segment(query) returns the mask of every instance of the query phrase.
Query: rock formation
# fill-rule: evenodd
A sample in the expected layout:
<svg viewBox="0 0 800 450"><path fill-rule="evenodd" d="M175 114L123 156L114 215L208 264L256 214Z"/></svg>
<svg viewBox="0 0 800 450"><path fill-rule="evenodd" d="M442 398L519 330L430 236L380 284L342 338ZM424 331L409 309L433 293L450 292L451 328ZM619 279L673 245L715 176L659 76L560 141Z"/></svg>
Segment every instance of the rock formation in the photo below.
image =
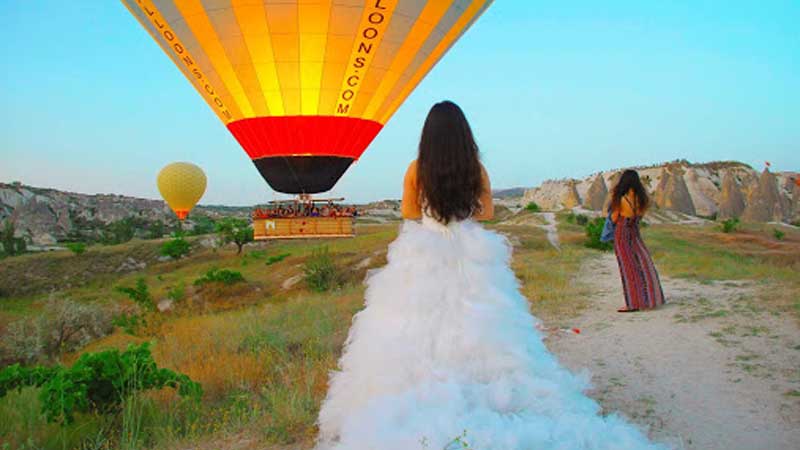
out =
<svg viewBox="0 0 800 450"><path fill-rule="evenodd" d="M690 194L687 186L684 180L682 169L678 167L671 167L663 169L660 181L656 189L654 197L654 202L659 208L683 213L691 215L696 215L696 211Z"/></svg>
<svg viewBox="0 0 800 450"><path fill-rule="evenodd" d="M603 210L608 193L608 190L602 174L598 174L595 178L588 190L583 202L583 207L592 210L598 211Z"/></svg>
<svg viewBox="0 0 800 450"><path fill-rule="evenodd" d="M722 187L719 200L718 218L722 219L735 218L740 218L745 208L745 198L740 188L735 176L732 171L726 171L722 181Z"/></svg>
<svg viewBox="0 0 800 450"><path fill-rule="evenodd" d="M580 206L581 202L580 197L576 188L576 184L573 180L567 184L566 189L561 201L562 207L567 209L571 209L575 207Z"/></svg>
<svg viewBox="0 0 800 450"><path fill-rule="evenodd" d="M697 215L711 217L718 213L719 189L710 178L709 174L705 170L692 167L687 170L683 177L685 182Z"/></svg>
<svg viewBox="0 0 800 450"><path fill-rule="evenodd" d="M757 186L751 193L748 199L747 205L742 215L742 219L749 222L758 222L783 221L786 217L781 199L779 195L777 179L768 169L765 169L759 178Z"/></svg>

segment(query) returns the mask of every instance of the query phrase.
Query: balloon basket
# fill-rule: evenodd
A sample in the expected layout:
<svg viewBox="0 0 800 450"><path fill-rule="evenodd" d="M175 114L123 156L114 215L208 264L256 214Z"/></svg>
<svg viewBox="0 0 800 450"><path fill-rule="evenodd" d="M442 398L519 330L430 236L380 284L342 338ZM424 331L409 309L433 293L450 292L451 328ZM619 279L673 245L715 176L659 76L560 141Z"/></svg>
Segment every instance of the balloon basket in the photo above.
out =
<svg viewBox="0 0 800 450"><path fill-rule="evenodd" d="M349 238L355 236L355 216L357 215L355 207L342 206L336 202L341 202L344 198L316 199L307 194L301 194L296 199L280 201L273 201L263 208L256 208L252 214L254 234L254 240L297 239Z"/></svg>

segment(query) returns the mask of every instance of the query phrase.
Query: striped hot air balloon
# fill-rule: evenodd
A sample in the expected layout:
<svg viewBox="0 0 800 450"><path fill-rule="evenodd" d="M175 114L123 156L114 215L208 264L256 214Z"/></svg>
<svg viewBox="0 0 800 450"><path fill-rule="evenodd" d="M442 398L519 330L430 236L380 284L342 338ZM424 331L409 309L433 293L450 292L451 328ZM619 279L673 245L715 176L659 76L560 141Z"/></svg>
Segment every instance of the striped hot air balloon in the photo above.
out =
<svg viewBox="0 0 800 450"><path fill-rule="evenodd" d="M492 0L121 0L189 80L245 150L265 180L277 191L288 193L315 193L330 190L353 162L358 159L391 116L434 65L492 2Z"/></svg>

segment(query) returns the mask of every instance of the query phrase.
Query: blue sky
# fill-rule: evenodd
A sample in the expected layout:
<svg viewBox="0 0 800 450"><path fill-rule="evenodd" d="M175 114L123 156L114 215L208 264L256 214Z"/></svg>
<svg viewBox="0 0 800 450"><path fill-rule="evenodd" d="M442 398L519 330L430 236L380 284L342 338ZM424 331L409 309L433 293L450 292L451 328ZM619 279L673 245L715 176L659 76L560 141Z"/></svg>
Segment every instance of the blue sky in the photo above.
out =
<svg viewBox="0 0 800 450"><path fill-rule="evenodd" d="M768 159L776 170L800 170L800 5L799 1L578 1L498 0L432 71L332 192L359 201L399 197L406 164L414 158L421 124L431 104L445 98L461 104L473 126L495 187L532 186L548 178L581 177L602 169L684 158L694 161L739 159L760 169ZM251 204L276 198L239 146L172 63L118 1L3 0L0 31L3 97L0 130L0 179L87 193L107 192L158 198L154 176L163 165L176 160L191 160L205 169L210 183L202 203Z"/></svg>

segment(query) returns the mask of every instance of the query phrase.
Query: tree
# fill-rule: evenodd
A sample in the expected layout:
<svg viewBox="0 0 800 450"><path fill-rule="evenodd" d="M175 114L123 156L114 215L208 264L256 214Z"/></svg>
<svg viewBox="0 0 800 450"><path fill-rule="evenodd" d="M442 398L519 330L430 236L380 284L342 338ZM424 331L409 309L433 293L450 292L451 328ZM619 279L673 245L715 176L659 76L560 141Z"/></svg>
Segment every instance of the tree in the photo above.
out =
<svg viewBox="0 0 800 450"><path fill-rule="evenodd" d="M0 231L0 243L2 244L3 250L6 255L13 256L24 253L27 249L26 243L24 238L15 237L15 223L10 219L5 221L2 231Z"/></svg>
<svg viewBox="0 0 800 450"><path fill-rule="evenodd" d="M248 220L232 217L221 219L216 225L216 230L223 243L223 244L234 243L238 246L237 254L241 254L244 245L254 240L253 230Z"/></svg>

